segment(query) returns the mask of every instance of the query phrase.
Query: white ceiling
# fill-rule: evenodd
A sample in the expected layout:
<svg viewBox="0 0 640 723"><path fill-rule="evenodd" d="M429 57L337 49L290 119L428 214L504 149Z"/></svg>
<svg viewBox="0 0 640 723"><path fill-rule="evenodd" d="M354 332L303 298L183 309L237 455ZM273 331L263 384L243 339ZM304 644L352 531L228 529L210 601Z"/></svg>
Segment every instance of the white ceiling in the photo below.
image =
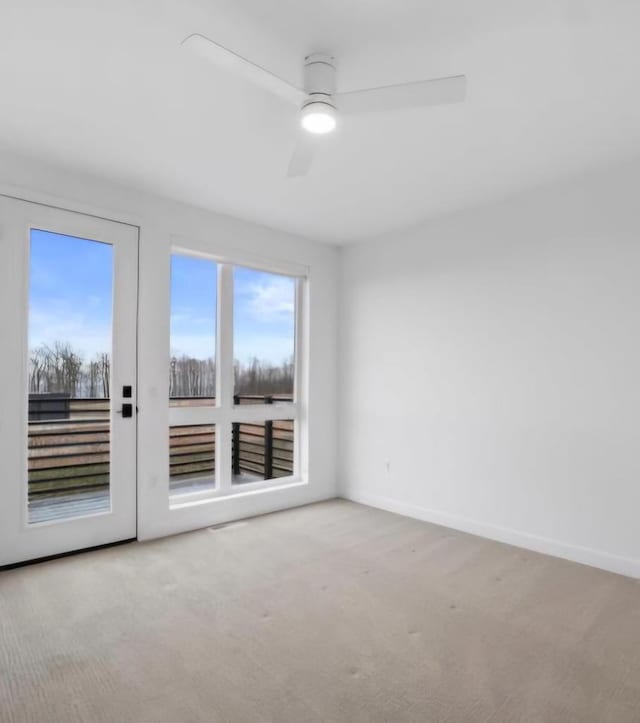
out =
<svg viewBox="0 0 640 723"><path fill-rule="evenodd" d="M0 144L13 150L266 225L335 243L361 239L640 152L640 2L633 0L261 0L2 0L0 7ZM200 32L290 80L299 83L303 56L319 49L337 56L339 90L463 73L468 75L469 95L466 104L342 119L338 132L323 142L323 150L307 178L287 179L285 174L297 126L296 114L283 103L181 49L180 41L192 32Z"/></svg>

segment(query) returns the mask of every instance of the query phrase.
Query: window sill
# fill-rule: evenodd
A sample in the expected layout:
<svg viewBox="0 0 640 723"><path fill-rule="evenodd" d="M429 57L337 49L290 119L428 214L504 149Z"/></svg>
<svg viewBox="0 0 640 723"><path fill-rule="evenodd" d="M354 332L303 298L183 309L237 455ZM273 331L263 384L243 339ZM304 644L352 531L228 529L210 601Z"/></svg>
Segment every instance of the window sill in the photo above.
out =
<svg viewBox="0 0 640 723"><path fill-rule="evenodd" d="M309 481L298 476L289 476L270 480L263 480L236 485L226 489L212 489L189 493L172 495L169 499L169 505L170 511L174 511L217 502L230 499L250 496L267 492L303 486Z"/></svg>

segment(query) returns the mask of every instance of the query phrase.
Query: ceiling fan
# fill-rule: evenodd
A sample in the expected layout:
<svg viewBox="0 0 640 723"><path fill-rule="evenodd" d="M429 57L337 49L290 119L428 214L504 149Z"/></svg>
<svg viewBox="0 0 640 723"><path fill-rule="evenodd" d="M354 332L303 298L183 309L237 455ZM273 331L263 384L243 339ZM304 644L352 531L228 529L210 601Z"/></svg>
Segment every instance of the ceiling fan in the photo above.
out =
<svg viewBox="0 0 640 723"><path fill-rule="evenodd" d="M314 138L332 132L336 127L339 114L353 114L411 108L460 102L466 98L466 77L462 75L398 84L346 92L336 92L336 72L333 57L320 53L311 54L305 58L303 90L296 87L267 70L200 34L191 34L181 44L211 62L232 72L275 94L299 109L301 130L296 146L288 168L288 177L303 176L310 170L315 148Z"/></svg>

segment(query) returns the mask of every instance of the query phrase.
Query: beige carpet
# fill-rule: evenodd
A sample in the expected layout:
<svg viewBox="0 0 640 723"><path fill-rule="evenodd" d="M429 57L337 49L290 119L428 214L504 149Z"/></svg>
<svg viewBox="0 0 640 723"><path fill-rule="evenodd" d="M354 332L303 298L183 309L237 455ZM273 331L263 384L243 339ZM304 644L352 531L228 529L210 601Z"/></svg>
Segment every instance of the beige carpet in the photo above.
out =
<svg viewBox="0 0 640 723"><path fill-rule="evenodd" d="M633 580L477 538L344 501L334 501L150 543L121 546L0 573L0 720L4 722L208 722L419 721L423 723L501 722L620 723L640 721L640 585Z"/></svg>

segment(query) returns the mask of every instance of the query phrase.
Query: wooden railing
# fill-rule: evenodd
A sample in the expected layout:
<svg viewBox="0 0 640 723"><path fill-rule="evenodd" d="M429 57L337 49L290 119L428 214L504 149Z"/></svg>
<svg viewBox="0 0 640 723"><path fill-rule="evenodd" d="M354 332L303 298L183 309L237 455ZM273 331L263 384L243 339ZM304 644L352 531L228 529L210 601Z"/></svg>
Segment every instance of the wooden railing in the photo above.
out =
<svg viewBox="0 0 640 723"><path fill-rule="evenodd" d="M30 419L28 433L28 475L30 500L106 490L109 483L110 435L109 412L111 402L107 399L66 399L45 395L32 395L30 402ZM294 423L290 420L250 424L234 424L232 430L232 470L235 483L293 475L294 443ZM214 425L171 426L169 433L170 450L169 461L171 488L179 488L189 479L214 476L216 444ZM273 401L291 401L288 396L237 395L236 404L269 403ZM184 404L188 400L177 400Z"/></svg>
<svg viewBox="0 0 640 723"><path fill-rule="evenodd" d="M32 500L106 490L109 483L110 456L109 399L79 399L57 394L31 394L29 398L28 451L28 465L29 499Z"/></svg>
<svg viewBox="0 0 640 723"><path fill-rule="evenodd" d="M215 455L216 451L215 438L215 425L195 425L191 426L170 426L170 453L169 457L170 471L170 486L173 491L182 486L179 481L190 479L195 477L212 476L215 470Z"/></svg>

